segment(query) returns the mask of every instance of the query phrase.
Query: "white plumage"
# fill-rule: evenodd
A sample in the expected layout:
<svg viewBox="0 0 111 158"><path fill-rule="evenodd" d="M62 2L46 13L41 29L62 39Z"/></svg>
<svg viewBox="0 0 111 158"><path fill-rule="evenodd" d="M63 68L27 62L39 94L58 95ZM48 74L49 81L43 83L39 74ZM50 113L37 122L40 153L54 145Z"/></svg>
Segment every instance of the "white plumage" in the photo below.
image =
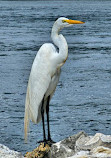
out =
<svg viewBox="0 0 111 158"><path fill-rule="evenodd" d="M27 134L28 130L29 122L31 119L34 123L38 123L41 119L41 108L43 103L44 113L46 110L48 96L50 96L50 100L56 88L57 84L59 80L60 75L60 71L61 67L65 62L68 56L68 46L66 41L63 35L59 35L58 32L64 27L66 27L76 23L82 23L84 22L70 20L66 18L62 17L63 18L59 18L54 24L52 30L51 36L54 43L59 49L59 52L57 52L55 47L53 44L49 43L43 44L38 51L33 63L30 74L28 84L26 96L25 110L24 125L25 135L25 139L27 138ZM43 100L44 97L44 103L42 102Z"/></svg>

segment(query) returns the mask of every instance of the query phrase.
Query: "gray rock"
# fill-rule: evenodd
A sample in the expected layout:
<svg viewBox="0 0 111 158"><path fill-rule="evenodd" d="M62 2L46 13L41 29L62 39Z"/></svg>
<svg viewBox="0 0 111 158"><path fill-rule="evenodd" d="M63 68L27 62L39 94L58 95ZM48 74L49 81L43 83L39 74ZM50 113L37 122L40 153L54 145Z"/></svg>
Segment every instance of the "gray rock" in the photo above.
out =
<svg viewBox="0 0 111 158"><path fill-rule="evenodd" d="M101 133L97 133L93 136L89 136L85 133L83 132L81 132L76 135L74 135L53 145L52 146L50 152L50 156L48 157L55 158L111 158L111 136L109 135L105 135Z"/></svg>
<svg viewBox="0 0 111 158"><path fill-rule="evenodd" d="M76 146L75 145L77 140L81 137L85 137L88 135L86 134L87 133L81 132L77 134L69 137L70 138L67 138L53 145L52 146L50 152L51 150L51 158L53 157L54 158L65 158L70 157L75 154L76 150Z"/></svg>
<svg viewBox="0 0 111 158"><path fill-rule="evenodd" d="M0 158L24 158L21 153L20 153L16 151L11 150L7 147L1 144L0 145Z"/></svg>

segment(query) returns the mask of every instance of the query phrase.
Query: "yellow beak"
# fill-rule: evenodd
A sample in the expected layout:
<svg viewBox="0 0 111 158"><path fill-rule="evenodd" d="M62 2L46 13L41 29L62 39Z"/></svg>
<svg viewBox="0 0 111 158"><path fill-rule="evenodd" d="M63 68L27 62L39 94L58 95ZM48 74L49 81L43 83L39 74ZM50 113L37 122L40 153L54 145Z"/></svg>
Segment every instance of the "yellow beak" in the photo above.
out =
<svg viewBox="0 0 111 158"><path fill-rule="evenodd" d="M64 22L66 22L70 24L82 24L86 22L84 22L75 20L67 19L69 20L64 20Z"/></svg>

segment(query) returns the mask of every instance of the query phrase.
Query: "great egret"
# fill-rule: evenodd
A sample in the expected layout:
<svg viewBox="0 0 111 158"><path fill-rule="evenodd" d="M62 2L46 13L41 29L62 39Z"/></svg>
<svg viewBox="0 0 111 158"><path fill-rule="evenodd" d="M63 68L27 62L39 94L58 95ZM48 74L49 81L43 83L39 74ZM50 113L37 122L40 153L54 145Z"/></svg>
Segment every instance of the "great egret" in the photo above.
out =
<svg viewBox="0 0 111 158"><path fill-rule="evenodd" d="M62 28L70 26L74 24L83 24L84 22L79 21L75 20L71 20L67 18L63 17L59 17L55 22L52 28L51 37L54 44L59 48L59 52L58 53L54 45L50 43L46 43L41 46L34 60L31 70L29 78L26 96L25 110L24 123L25 139L27 139L27 134L29 125L29 121L31 120L35 123L38 123L42 118L43 128L43 142L48 142L46 141L52 142L50 133L49 118L49 103L55 91L60 75L61 67L65 62L67 60L68 54L68 46L66 40L62 34L58 34L59 32ZM46 111L47 117L48 135L48 139L46 139L45 129L44 118L44 114Z"/></svg>

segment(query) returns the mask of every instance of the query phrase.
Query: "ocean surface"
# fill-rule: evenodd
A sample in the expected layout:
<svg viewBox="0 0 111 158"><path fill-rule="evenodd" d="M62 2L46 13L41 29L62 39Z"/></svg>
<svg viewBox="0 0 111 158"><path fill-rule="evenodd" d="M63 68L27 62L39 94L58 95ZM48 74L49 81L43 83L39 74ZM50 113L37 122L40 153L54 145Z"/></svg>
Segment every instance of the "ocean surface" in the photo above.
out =
<svg viewBox="0 0 111 158"><path fill-rule="evenodd" d="M97 132L101 132L105 134L111 134L111 1L103 0L105 1L95 0L94 1L88 0L77 0L73 1L18 1L0 1L0 142L15 150L23 152L23 154L33 149L38 145L37 142L42 139L42 123L37 124L30 123L30 132L27 145L24 141L24 129L23 125L24 121L24 113L26 89L32 63L39 48L43 43L52 42L50 35L51 29L54 22L57 18L63 16L72 19L84 21L86 23L82 25L76 25L70 28L66 28L61 32L67 40L69 48L69 55L66 63L62 68L61 76L55 93L50 104L50 117L51 133L53 141L58 141L76 133L82 130L92 135Z"/></svg>

